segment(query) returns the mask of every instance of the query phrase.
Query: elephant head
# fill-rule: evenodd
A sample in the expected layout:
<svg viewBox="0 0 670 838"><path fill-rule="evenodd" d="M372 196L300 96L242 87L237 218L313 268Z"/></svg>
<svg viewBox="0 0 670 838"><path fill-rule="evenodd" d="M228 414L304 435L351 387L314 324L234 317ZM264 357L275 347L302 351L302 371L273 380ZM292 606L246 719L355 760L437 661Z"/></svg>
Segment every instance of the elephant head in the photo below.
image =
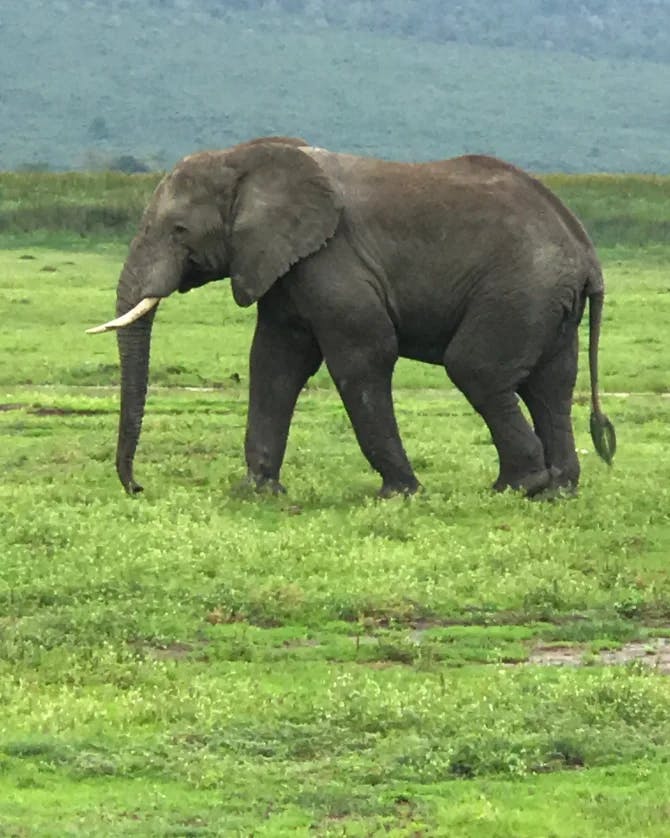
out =
<svg viewBox="0 0 670 838"><path fill-rule="evenodd" d="M138 233L132 241L117 287L116 319L87 331L95 333L116 328L121 370L121 401L116 463L119 480L130 495L142 490L133 478L133 462L142 424L148 381L151 329L158 302L175 291L185 292L208 282L230 277L235 301L245 307L260 299L293 264L320 249L336 231L342 205L328 177L311 156L300 149L308 145L300 139L274 137L256 140L222 151L196 153L183 159L158 185L142 217Z"/></svg>

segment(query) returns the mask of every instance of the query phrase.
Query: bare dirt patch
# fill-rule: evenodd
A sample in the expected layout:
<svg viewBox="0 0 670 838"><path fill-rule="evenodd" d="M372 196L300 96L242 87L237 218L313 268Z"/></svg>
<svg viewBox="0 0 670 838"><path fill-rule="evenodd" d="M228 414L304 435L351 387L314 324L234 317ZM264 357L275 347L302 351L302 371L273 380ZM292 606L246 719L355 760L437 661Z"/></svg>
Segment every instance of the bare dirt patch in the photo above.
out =
<svg viewBox="0 0 670 838"><path fill-rule="evenodd" d="M591 653L583 647L566 645L562 646L537 646L531 651L527 663L539 665L567 666L578 667L590 663L606 665L622 665L638 661L655 669L662 674L670 675L670 638L656 638L651 640L630 642L618 649L604 650L595 653Z"/></svg>
<svg viewBox="0 0 670 838"><path fill-rule="evenodd" d="M171 643L159 646L146 645L136 647L141 649L150 657L156 660L180 660L186 658L192 653L194 648L191 644L180 642Z"/></svg>
<svg viewBox="0 0 670 838"><path fill-rule="evenodd" d="M70 416L74 415L78 416L99 415L105 414L111 412L107 410L91 408L86 409L66 408L62 408L51 406L29 405L18 403L5 403L0 405L0 412L18 411L23 410L30 414L41 416Z"/></svg>

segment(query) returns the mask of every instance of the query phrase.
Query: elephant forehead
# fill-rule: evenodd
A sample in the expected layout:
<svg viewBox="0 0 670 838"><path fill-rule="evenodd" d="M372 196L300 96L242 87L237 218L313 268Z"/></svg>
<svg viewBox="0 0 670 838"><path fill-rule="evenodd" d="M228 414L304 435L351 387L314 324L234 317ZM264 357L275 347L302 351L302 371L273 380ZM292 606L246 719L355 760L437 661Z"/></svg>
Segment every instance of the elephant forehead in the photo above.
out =
<svg viewBox="0 0 670 838"><path fill-rule="evenodd" d="M161 189L157 191L155 198L155 208L157 217L164 217L182 213L195 204L205 202L210 197L210 191L202 178L195 177L193 173L176 170L168 178Z"/></svg>
<svg viewBox="0 0 670 838"><path fill-rule="evenodd" d="M174 200L199 201L213 200L229 193L235 179L235 172L226 165L226 156L222 153L207 152L194 155L181 161L170 174L166 180L165 197L166 202L170 197Z"/></svg>
<svg viewBox="0 0 670 838"><path fill-rule="evenodd" d="M166 188L159 193L156 198L155 210L157 219L165 219L169 218L178 212L181 204L182 206L186 203L183 198L178 196L173 189Z"/></svg>
<svg viewBox="0 0 670 838"><path fill-rule="evenodd" d="M228 150L209 150L196 152L183 157L175 166L174 173L183 172L187 173L210 167L216 167L223 164L228 154Z"/></svg>
<svg viewBox="0 0 670 838"><path fill-rule="evenodd" d="M157 211L156 218L161 227L166 230L176 223L184 225L191 233L201 235L220 229L222 221L216 204L207 196L201 196L194 198L189 195L180 194L169 196L162 200L161 204Z"/></svg>

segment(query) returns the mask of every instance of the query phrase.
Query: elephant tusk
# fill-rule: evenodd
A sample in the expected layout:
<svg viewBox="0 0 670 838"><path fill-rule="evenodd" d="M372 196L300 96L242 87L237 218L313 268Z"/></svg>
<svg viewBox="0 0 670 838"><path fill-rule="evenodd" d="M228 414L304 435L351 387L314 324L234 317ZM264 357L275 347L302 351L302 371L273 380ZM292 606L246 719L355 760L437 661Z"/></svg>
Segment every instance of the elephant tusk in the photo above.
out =
<svg viewBox="0 0 670 838"><path fill-rule="evenodd" d="M134 322L155 307L159 302L161 298L157 297L147 297L142 300L133 308L125 314L99 326L93 327L86 330L86 334L96 334L118 329L126 326Z"/></svg>

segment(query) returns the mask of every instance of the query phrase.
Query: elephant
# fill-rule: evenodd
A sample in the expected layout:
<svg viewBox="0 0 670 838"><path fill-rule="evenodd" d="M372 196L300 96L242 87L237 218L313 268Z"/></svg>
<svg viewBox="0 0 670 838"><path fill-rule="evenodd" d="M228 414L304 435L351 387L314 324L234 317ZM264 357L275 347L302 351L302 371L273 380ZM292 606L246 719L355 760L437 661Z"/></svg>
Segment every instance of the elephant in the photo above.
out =
<svg viewBox="0 0 670 838"><path fill-rule="evenodd" d="M292 416L300 392L325 359L364 456L382 478L380 497L413 493L421 488L400 439L392 398L392 375L398 356L444 366L449 377L488 426L500 463L493 490L515 489L529 497L575 492L581 472L570 418L578 355L578 328L588 299L592 439L598 455L610 465L616 446L615 428L599 406L598 353L604 297L603 273L593 245L580 221L543 183L512 164L490 156L468 155L433 162L405 163L332 152L292 137L263 137L222 150L201 151L183 158L159 183L146 208L119 277L115 319L88 332L117 331L121 373L121 400L116 461L117 475L128 494L140 493L133 466L146 403L152 323L159 301L176 291L185 292L212 281L230 278L235 302L242 307L258 304L251 351L248 411L244 446L248 481L255 488L284 492L279 478ZM533 426L520 407L526 404Z"/></svg>

